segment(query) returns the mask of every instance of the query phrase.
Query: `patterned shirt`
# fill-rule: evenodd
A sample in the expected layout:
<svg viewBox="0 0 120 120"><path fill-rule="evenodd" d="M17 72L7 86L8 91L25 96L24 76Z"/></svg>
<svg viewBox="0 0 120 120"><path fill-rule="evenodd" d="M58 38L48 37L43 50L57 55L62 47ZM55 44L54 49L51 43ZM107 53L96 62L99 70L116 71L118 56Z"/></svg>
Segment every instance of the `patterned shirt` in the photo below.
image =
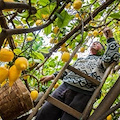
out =
<svg viewBox="0 0 120 120"><path fill-rule="evenodd" d="M92 55L90 55L85 58L78 58L74 65L72 66L79 70L88 75L99 81L101 81L101 80L106 69L111 63L115 61L116 63L119 59L119 55L120 57L118 50L119 50L119 46L118 45L114 39L115 38L109 38L107 41L107 49L104 54L105 55L100 56ZM67 83L67 84L71 89L75 90L76 87L78 92L80 90L78 89L86 90L84 91L89 91L93 92L96 88L96 86L94 85L89 81L75 73L71 71L67 72L66 70L61 77L63 80L63 82ZM56 76L58 73L53 74Z"/></svg>

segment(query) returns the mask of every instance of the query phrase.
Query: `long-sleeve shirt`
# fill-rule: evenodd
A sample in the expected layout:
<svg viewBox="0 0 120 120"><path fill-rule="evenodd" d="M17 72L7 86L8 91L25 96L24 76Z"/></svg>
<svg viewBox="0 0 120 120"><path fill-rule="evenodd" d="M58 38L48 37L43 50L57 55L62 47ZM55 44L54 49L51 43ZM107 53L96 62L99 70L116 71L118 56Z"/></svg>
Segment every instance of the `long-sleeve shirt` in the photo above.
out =
<svg viewBox="0 0 120 120"><path fill-rule="evenodd" d="M119 50L119 46L118 45L114 39L115 38L109 38L107 41L107 49L104 54L105 55L100 56L94 55L90 55L85 58L78 58L74 65L72 66L79 70L88 75L99 81L101 81L101 80L106 69L111 63L115 61L116 63L119 59L119 55L120 57L118 50ZM84 78L73 72L72 71L68 72L65 71L62 76L61 78L63 78L63 82L70 88L74 90L79 92L79 91L83 90L87 91L92 92L96 89L96 86L94 85L89 81ZM56 76L57 74L55 73L54 75Z"/></svg>

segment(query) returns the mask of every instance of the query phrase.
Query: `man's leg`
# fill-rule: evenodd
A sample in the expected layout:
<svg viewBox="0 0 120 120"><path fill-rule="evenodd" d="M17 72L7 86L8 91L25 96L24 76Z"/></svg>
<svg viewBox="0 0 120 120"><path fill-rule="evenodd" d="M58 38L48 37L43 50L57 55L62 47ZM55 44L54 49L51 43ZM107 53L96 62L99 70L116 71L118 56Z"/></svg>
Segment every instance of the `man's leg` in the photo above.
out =
<svg viewBox="0 0 120 120"><path fill-rule="evenodd" d="M62 114L62 110L60 109L48 102L46 102L41 108L38 112L37 115L36 120L58 120L58 118L60 118ZM64 100L64 93L66 90L66 86L63 84L55 90L52 95L54 97L59 100L63 102Z"/></svg>
<svg viewBox="0 0 120 120"><path fill-rule="evenodd" d="M91 96L79 93L77 93L75 97L74 96L73 101L68 105L71 107L82 113L88 102ZM78 119L69 114L65 112L64 113L61 118L61 120L78 120Z"/></svg>

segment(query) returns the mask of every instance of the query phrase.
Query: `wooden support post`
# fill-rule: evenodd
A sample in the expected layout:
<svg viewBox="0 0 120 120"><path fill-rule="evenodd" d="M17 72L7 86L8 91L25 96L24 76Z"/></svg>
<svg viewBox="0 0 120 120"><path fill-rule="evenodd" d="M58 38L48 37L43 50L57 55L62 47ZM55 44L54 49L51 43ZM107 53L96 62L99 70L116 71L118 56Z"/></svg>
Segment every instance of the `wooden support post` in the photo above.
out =
<svg viewBox="0 0 120 120"><path fill-rule="evenodd" d="M90 117L88 120L98 120L103 114L109 110L111 106L114 102L120 93L120 75L119 77L113 86L109 91L100 104L94 112Z"/></svg>
<svg viewBox="0 0 120 120"><path fill-rule="evenodd" d="M101 81L102 81L98 87L93 94L86 107L84 111L83 110L83 114L81 118L83 120L87 120L87 118L88 118L93 106L93 105L96 100L97 95L98 96L103 85L111 70L115 65L117 63L112 63L107 69L105 72L103 77ZM96 120L97 120L97 119L96 118Z"/></svg>
<svg viewBox="0 0 120 120"><path fill-rule="evenodd" d="M64 71L65 71L73 57L74 57L75 53L77 52L80 47L81 44L79 43L76 47L71 56L69 60L63 67L55 78L51 85L49 87L46 91L45 93L40 100L36 106L34 110L33 108L33 111L29 116L27 119L27 120L31 120L33 117L37 112L40 107L43 103L46 98L47 100L47 96L48 97L50 92L58 80L61 76Z"/></svg>
<svg viewBox="0 0 120 120"><path fill-rule="evenodd" d="M111 108L99 118L97 119L99 120L103 120L104 119L113 112L119 108L120 108L120 101L119 103Z"/></svg>

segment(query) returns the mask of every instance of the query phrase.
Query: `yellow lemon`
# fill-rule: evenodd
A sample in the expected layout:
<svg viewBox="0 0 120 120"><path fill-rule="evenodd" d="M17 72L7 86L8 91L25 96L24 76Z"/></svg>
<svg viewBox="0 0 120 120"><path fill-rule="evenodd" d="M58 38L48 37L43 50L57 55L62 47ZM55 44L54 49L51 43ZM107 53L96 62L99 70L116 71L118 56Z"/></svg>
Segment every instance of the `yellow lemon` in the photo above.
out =
<svg viewBox="0 0 120 120"><path fill-rule="evenodd" d="M18 70L14 64L12 67L10 67L8 76L9 80L9 86L11 87L15 81L19 78L21 74L21 70Z"/></svg>
<svg viewBox="0 0 120 120"><path fill-rule="evenodd" d="M112 120L112 115L108 115L107 118L107 120Z"/></svg>
<svg viewBox="0 0 120 120"><path fill-rule="evenodd" d="M95 36L95 37L99 34L97 30L94 30L93 32L93 36Z"/></svg>
<svg viewBox="0 0 120 120"><path fill-rule="evenodd" d="M120 5L119 3L118 8L120 11Z"/></svg>
<svg viewBox="0 0 120 120"><path fill-rule="evenodd" d="M5 67L0 67L0 83L1 83L6 79L8 78L8 69Z"/></svg>
<svg viewBox="0 0 120 120"><path fill-rule="evenodd" d="M14 43L15 45L16 48L18 45L18 43L17 42Z"/></svg>
<svg viewBox="0 0 120 120"><path fill-rule="evenodd" d="M57 34L59 30L59 27L57 26L53 29L53 33Z"/></svg>
<svg viewBox="0 0 120 120"><path fill-rule="evenodd" d="M92 35L92 33L88 33L88 36L91 37Z"/></svg>
<svg viewBox="0 0 120 120"><path fill-rule="evenodd" d="M68 48L71 49L72 49L72 45L68 45Z"/></svg>
<svg viewBox="0 0 120 120"><path fill-rule="evenodd" d="M3 87L7 82L5 79L1 84L1 87Z"/></svg>
<svg viewBox="0 0 120 120"><path fill-rule="evenodd" d="M28 65L28 60L24 57L20 57L15 60L15 65L18 70L23 70L27 69Z"/></svg>
<svg viewBox="0 0 120 120"><path fill-rule="evenodd" d="M38 96L38 91L37 90L33 90L32 92L31 90L31 96L32 100L36 100Z"/></svg>
<svg viewBox="0 0 120 120"><path fill-rule="evenodd" d="M77 10L80 9L82 5L82 1L80 0L75 0L73 4L73 8Z"/></svg>
<svg viewBox="0 0 120 120"><path fill-rule="evenodd" d="M65 47L66 45L64 42L61 46L61 47Z"/></svg>
<svg viewBox="0 0 120 120"><path fill-rule="evenodd" d="M20 29L24 27L20 25L19 25L15 27L18 29Z"/></svg>
<svg viewBox="0 0 120 120"><path fill-rule="evenodd" d="M78 12L77 14L76 12L75 17L79 18L80 17Z"/></svg>
<svg viewBox="0 0 120 120"><path fill-rule="evenodd" d="M13 57L14 59L14 54L12 50L4 48L3 47L0 51L0 61L4 62L8 62L12 61Z"/></svg>
<svg viewBox="0 0 120 120"><path fill-rule="evenodd" d="M33 37L29 36L26 38L26 41L32 41L33 39Z"/></svg>
<svg viewBox="0 0 120 120"><path fill-rule="evenodd" d="M23 77L25 81L26 80L29 78L29 75L27 75Z"/></svg>
<svg viewBox="0 0 120 120"><path fill-rule="evenodd" d="M30 62L29 64L29 68L34 66L35 64L34 60L33 62Z"/></svg>
<svg viewBox="0 0 120 120"><path fill-rule="evenodd" d="M55 89L58 88L59 84L57 82L54 86Z"/></svg>
<svg viewBox="0 0 120 120"><path fill-rule="evenodd" d="M61 47L60 50L62 52L67 52L68 51L66 47Z"/></svg>
<svg viewBox="0 0 120 120"><path fill-rule="evenodd" d="M103 31L102 31L98 33L100 34L98 35L103 35Z"/></svg>
<svg viewBox="0 0 120 120"><path fill-rule="evenodd" d="M81 51L83 53L85 50L84 46L83 48L82 46L80 49L80 53Z"/></svg>
<svg viewBox="0 0 120 120"><path fill-rule="evenodd" d="M61 59L62 57L62 61L67 62L70 58L70 53L69 52L65 52L63 53Z"/></svg>
<svg viewBox="0 0 120 120"><path fill-rule="evenodd" d="M71 4L72 3L68 3L65 7L66 9L70 8Z"/></svg>
<svg viewBox="0 0 120 120"><path fill-rule="evenodd" d="M38 20L35 22L36 26L38 26L42 25L42 20Z"/></svg>
<svg viewBox="0 0 120 120"><path fill-rule="evenodd" d="M78 55L76 53L73 58L77 59L78 57Z"/></svg>
<svg viewBox="0 0 120 120"><path fill-rule="evenodd" d="M49 18L49 14L42 14L42 18L46 20Z"/></svg>

